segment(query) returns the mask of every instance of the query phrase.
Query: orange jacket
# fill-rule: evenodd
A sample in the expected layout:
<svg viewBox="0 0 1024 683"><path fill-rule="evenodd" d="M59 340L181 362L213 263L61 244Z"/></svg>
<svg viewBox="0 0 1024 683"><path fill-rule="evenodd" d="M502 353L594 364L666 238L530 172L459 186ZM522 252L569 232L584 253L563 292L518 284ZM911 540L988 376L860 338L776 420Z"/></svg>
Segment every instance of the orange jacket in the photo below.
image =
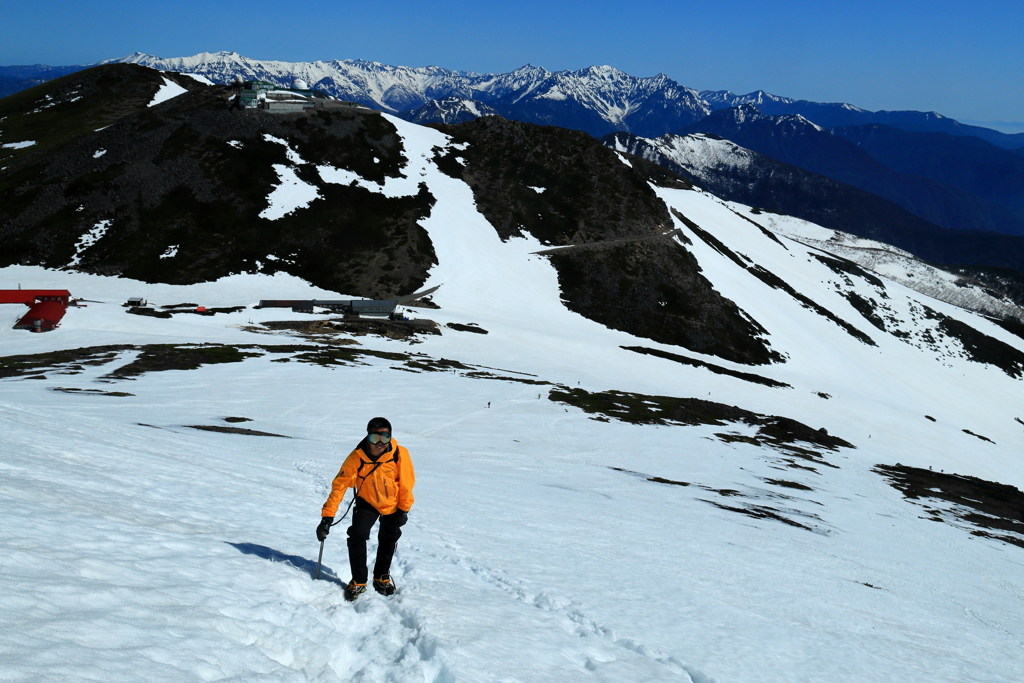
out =
<svg viewBox="0 0 1024 683"><path fill-rule="evenodd" d="M358 447L348 455L332 484L332 491L322 509L322 517L334 517L347 488L356 488L359 497L369 503L383 515L393 514L397 509L409 511L414 502L412 490L415 483L415 474L408 450L392 439L391 450L381 455L376 464Z"/></svg>

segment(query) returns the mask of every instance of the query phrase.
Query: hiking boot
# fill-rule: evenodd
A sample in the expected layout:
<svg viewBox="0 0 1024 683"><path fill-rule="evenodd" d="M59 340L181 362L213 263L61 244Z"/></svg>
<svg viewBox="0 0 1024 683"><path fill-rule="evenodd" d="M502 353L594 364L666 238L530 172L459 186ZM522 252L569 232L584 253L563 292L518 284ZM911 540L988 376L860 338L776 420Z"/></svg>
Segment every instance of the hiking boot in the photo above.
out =
<svg viewBox="0 0 1024 683"><path fill-rule="evenodd" d="M385 574L374 579L373 584L374 589L379 593L383 595L392 595L398 590L389 574Z"/></svg>
<svg viewBox="0 0 1024 683"><path fill-rule="evenodd" d="M344 588L344 598L348 601L355 601L361 593L366 592L366 584L359 584L353 580Z"/></svg>

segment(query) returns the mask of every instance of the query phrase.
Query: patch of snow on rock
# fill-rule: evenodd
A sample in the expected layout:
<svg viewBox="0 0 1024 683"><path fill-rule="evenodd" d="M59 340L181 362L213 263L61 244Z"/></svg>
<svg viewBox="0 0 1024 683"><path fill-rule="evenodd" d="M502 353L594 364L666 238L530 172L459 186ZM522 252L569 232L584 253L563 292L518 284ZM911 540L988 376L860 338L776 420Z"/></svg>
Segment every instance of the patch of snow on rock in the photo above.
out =
<svg viewBox="0 0 1024 683"><path fill-rule="evenodd" d="M268 207L259 214L260 217L270 220L276 220L298 209L307 207L314 200L320 197L319 190L314 186L300 179L293 168L280 164L275 164L273 167L278 174L280 182L268 197Z"/></svg>
<svg viewBox="0 0 1024 683"><path fill-rule="evenodd" d="M264 134L264 139L269 142L273 142L281 145L285 147L288 160L294 164L302 164L306 163L296 151L291 148L288 142L269 134Z"/></svg>
<svg viewBox="0 0 1024 683"><path fill-rule="evenodd" d="M375 192L379 192L381 188L375 183L370 183L354 172L344 169L340 169L326 165L319 165L317 168L321 178L325 182L333 184L345 185L349 185L354 182ZM373 185L376 189L367 186Z"/></svg>
<svg viewBox="0 0 1024 683"><path fill-rule="evenodd" d="M399 177L388 177L383 185L365 179L353 172L326 165L321 165L317 168L324 182L347 185L354 183L373 192L380 193L390 198L414 196L418 193L420 180L428 174L428 168L432 171L434 167L428 160L430 156L425 152L414 157L410 155L410 160L403 170L403 175ZM384 118L389 121L401 131L407 126L415 126L414 130L421 128L389 114L383 114ZM464 159L459 161L464 164Z"/></svg>
<svg viewBox="0 0 1024 683"><path fill-rule="evenodd" d="M31 141L25 141L10 143L3 144L2 147L6 149L21 149L29 147L35 145L36 141L29 140Z"/></svg>
<svg viewBox="0 0 1024 683"><path fill-rule="evenodd" d="M206 85L215 85L215 83L208 78L202 75L193 73L182 73L181 75L189 77L197 81Z"/></svg>
<svg viewBox="0 0 1024 683"><path fill-rule="evenodd" d="M148 104L149 108L155 106L182 94L186 93L188 90L164 77L164 83L154 96L153 100Z"/></svg>
<svg viewBox="0 0 1024 683"><path fill-rule="evenodd" d="M99 158L103 156L103 155L107 153L107 150L103 149L99 149L93 154L93 158Z"/></svg>
<svg viewBox="0 0 1024 683"><path fill-rule="evenodd" d="M76 253L66 267L76 267L80 262L82 254L102 238L112 224L112 220L101 220L88 232L81 236L76 245Z"/></svg>

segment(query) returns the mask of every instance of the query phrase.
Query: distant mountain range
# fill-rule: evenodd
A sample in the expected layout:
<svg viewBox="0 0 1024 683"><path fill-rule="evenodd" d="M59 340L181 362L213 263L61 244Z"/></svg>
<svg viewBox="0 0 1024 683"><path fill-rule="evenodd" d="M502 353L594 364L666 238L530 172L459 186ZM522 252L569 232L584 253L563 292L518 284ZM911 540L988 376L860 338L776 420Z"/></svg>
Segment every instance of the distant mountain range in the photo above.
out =
<svg viewBox="0 0 1024 683"><path fill-rule="evenodd" d="M162 58L140 53L104 62L134 63L162 70L199 74L216 83L226 83L238 76L244 79L261 79L287 86L295 77L330 95L394 113L420 109L429 102L453 97L484 103L506 118L583 130L597 137L623 130L647 137L662 135L699 120L717 110L751 103L767 115L799 114L821 126L830 127L875 123L915 132L942 132L979 137L1004 149L1024 149L1024 134L1008 134L976 126L968 126L934 112L898 111L871 112L845 103L818 103L777 96L759 90L742 96L726 91L698 91L680 84L663 74L646 78L634 77L610 66L594 66L574 71L552 71L530 64L504 74L484 74L440 68L393 66L362 60L291 62L252 59L233 52L223 51L176 58ZM46 79L88 67L84 66L56 67L39 65L0 67L0 79Z"/></svg>
<svg viewBox="0 0 1024 683"><path fill-rule="evenodd" d="M696 90L682 86L663 74L648 78L633 77L609 66L594 66L576 71L552 71L530 64L505 74L483 74L432 67L412 68L358 60L339 60L299 63L253 60L232 52L217 52L183 58L163 59L139 53L114 61L138 64L158 69L199 74L217 83L227 83L237 76L286 84L299 77L315 88L336 97L393 113L416 111L432 101L456 98L480 102L506 118L581 130L597 136L624 129L646 135L660 134L703 118L712 111ZM440 104L436 121L443 122L448 116Z"/></svg>
<svg viewBox="0 0 1024 683"><path fill-rule="evenodd" d="M761 113L769 115L800 115L823 127L829 128L858 125L878 124L913 132L939 132L959 136L975 136L1005 149L1015 149L1024 147L1024 134L1009 134L979 126L964 124L935 112L905 111L868 111L846 103L820 103L777 96L760 90L744 95L737 95L728 91L705 91L699 93L715 110L731 108L746 104L754 105Z"/></svg>
<svg viewBox="0 0 1024 683"><path fill-rule="evenodd" d="M466 122L483 116L498 115L497 111L490 106L469 98L453 97L448 97L437 100L433 100L416 109L410 110L402 113L402 117L414 123L439 123L450 124Z"/></svg>
<svg viewBox="0 0 1024 683"><path fill-rule="evenodd" d="M88 66L81 65L57 67L38 64L29 66L14 66L0 67L0 97L5 97L61 76L88 68Z"/></svg>
<svg viewBox="0 0 1024 683"><path fill-rule="evenodd" d="M905 131L877 124L826 129L798 114L767 116L751 103L720 110L702 120L676 130L676 134L711 133L772 158L854 186L884 198L937 225L952 229L1024 234L1024 158L975 137Z"/></svg>
<svg viewBox="0 0 1024 683"><path fill-rule="evenodd" d="M333 97L390 112L415 123L455 124L490 114L531 123L581 130L597 137L623 132L648 139L673 134L709 133L775 160L871 193L936 226L953 230L1024 235L1024 134L1012 135L962 123L933 112L871 112L845 103L819 103L782 97L761 91L740 95L727 91L695 91L661 74L648 78L634 77L607 65L573 71L550 71L530 64L505 74L484 74L433 67L412 68L357 60L289 62L250 59L234 52L220 52L168 59L137 53L107 63L127 63L202 76L216 83L228 83L236 78L265 80L287 86L297 77ZM0 78L29 84L86 67L0 67ZM859 235L872 232L868 227L834 226Z"/></svg>

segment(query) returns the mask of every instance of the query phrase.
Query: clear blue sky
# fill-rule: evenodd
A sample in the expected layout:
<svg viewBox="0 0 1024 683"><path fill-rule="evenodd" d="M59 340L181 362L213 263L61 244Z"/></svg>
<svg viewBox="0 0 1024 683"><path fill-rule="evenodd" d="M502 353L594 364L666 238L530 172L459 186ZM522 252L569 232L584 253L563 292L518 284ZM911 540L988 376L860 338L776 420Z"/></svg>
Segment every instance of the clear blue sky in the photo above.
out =
<svg viewBox="0 0 1024 683"><path fill-rule="evenodd" d="M868 109L934 110L957 119L1024 122L1024 0L862 0L768 0L567 2L527 0L497 4L485 1L317 0L289 3L254 0L248 3L186 0L158 3L118 0L49 2L11 2L0 14L0 64L87 64L139 51L164 57L186 56L205 51L232 50L253 58L304 61L353 58L407 66L431 65L482 72L503 72L530 62L555 71L606 63L639 77L662 72L684 85L698 89L728 89L741 94L760 88L784 96L820 101L846 101Z"/></svg>

